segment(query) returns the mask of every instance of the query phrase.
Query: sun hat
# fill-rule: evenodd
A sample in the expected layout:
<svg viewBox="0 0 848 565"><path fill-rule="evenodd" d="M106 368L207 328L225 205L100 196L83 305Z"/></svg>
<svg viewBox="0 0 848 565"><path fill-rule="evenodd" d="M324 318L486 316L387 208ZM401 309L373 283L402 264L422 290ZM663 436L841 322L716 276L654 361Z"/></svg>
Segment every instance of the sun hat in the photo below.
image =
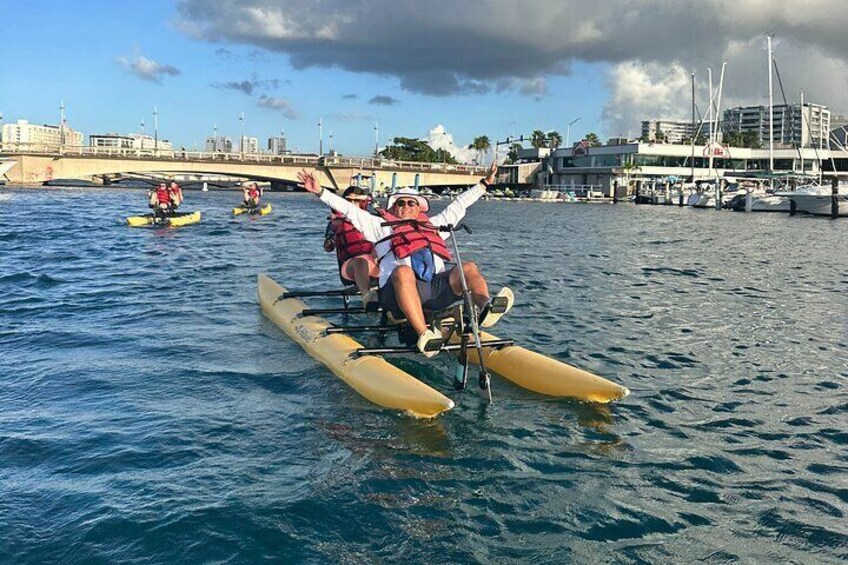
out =
<svg viewBox="0 0 848 565"><path fill-rule="evenodd" d="M429 211L430 207L428 199L420 195L416 189L406 187L408 188L403 188L396 191L389 196L387 204L387 208L391 208L398 198L407 197L415 198L419 204L419 209L421 212L425 212Z"/></svg>

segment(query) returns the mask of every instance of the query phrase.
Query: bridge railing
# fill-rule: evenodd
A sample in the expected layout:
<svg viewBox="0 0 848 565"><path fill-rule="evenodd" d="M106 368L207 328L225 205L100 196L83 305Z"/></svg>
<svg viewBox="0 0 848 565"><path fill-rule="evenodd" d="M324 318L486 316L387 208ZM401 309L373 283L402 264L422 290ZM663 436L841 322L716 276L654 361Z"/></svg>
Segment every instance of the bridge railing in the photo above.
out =
<svg viewBox="0 0 848 565"><path fill-rule="evenodd" d="M295 165L307 167L319 166L418 172L448 173L472 175L485 173L488 168L473 165L398 161L371 156L366 157L331 155L320 156L313 154L290 154L280 155L264 153L204 152L181 149L130 148L43 144L5 142L0 144L0 154L25 154L51 156L73 156L84 157L179 161L224 162L233 163Z"/></svg>

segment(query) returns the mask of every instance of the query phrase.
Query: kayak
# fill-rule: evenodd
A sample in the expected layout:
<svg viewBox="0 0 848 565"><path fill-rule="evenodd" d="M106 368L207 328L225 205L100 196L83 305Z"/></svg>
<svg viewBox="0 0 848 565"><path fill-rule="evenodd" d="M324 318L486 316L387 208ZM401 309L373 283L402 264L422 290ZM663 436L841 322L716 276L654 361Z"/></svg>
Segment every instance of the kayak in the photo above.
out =
<svg viewBox="0 0 848 565"><path fill-rule="evenodd" d="M263 216L268 214L272 211L272 207L270 203L268 203L260 208L252 207L248 207L242 206L233 208L233 215L239 215L245 213L253 215L261 215Z"/></svg>
<svg viewBox="0 0 848 565"><path fill-rule="evenodd" d="M166 225L172 227L179 227L200 222L201 218L201 211L177 213L175 215L163 218L154 216L154 214L147 214L139 216L128 217L127 222L130 227L161 226Z"/></svg>
<svg viewBox="0 0 848 565"><path fill-rule="evenodd" d="M388 408L401 410L415 417L431 418L454 407L454 403L451 399L376 355L358 355L354 352L363 346L346 335L325 333L331 324L320 316L302 316L308 305L296 298L281 298L286 289L264 274L258 274L258 297L263 313L314 358L320 361L361 395L375 404Z"/></svg>

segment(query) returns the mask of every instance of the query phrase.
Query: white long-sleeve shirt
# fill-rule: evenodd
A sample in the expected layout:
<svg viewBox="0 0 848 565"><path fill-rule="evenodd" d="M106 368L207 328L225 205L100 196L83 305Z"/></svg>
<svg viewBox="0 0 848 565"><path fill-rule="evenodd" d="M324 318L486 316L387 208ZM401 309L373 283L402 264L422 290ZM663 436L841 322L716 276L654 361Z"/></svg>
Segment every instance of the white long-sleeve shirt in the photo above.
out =
<svg viewBox="0 0 848 565"><path fill-rule="evenodd" d="M370 213L336 195L328 190L323 190L320 197L323 202L340 213L346 216L357 229L362 232L367 240L375 244L375 250L377 257L383 257L379 264L380 269L379 282L380 287L386 284L395 268L399 265L411 266L411 258L398 259L391 249L390 241L380 241L390 236L394 233L391 227L381 225L385 220ZM457 225L465 215L466 209L477 201L485 192L485 187L480 183L461 194L441 212L429 219L434 226ZM444 261L438 255L433 254L435 273L442 273L445 269ZM451 234L444 232L436 232L446 241Z"/></svg>

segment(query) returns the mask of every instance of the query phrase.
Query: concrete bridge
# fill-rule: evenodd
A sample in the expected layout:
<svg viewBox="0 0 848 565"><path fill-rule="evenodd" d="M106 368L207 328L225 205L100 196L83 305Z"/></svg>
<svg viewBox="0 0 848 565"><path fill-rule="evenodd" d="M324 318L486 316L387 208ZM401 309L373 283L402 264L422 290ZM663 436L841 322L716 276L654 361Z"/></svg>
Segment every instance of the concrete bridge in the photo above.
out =
<svg viewBox="0 0 848 565"><path fill-rule="evenodd" d="M171 178L175 175L185 176L222 175L236 178L270 182L273 189L297 184L297 172L303 169L316 171L322 186L337 190L354 183L358 176L362 184L380 192L395 186L467 186L475 183L487 171L484 167L435 163L403 162L371 157L349 157L330 155L282 155L139 150L80 146L59 148L5 144L0 147L0 164L14 162L4 174L7 184L30 186L37 186L53 180L83 180L101 184L108 184L128 177L145 176L162 179Z"/></svg>

